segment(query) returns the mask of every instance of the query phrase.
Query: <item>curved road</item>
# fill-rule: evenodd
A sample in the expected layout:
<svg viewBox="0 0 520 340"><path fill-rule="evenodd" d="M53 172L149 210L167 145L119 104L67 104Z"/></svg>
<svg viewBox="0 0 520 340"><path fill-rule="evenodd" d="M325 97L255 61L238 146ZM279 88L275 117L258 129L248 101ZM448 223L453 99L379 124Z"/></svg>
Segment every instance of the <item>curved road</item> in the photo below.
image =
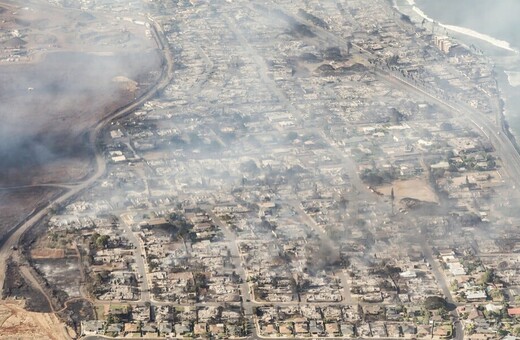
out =
<svg viewBox="0 0 520 340"><path fill-rule="evenodd" d="M494 146L504 162L504 167L515 183L520 185L520 158L512 142L502 130L502 127L498 126L488 117L467 105L463 103L448 102L435 96L403 79L383 70L377 69L375 73L396 86L403 87L417 95L427 98L449 111L466 116L489 140ZM63 204L94 184L105 172L106 168L105 159L100 149L96 147L96 172L89 178L75 186L61 185L69 187L69 191L48 204L36 213L18 228L0 248L0 293L3 286L6 262L10 255L12 247L17 245L20 237L36 223L50 212L53 206ZM163 51L166 61L161 78L155 86L133 103L115 112L98 123L95 127L89 141L92 145L96 146L96 141L102 130L110 121L130 113L152 97L169 83L173 75L173 62L171 54L165 43L164 35L159 25L149 18L153 25L152 30L159 48ZM315 27L321 37L339 43L346 43L343 39L319 28ZM452 300L445 281L440 275L436 275L448 299ZM463 334L455 312L454 316L457 330L456 337L462 340ZM427 252L430 262L435 262L431 253ZM425 241L423 247L431 251ZM363 52L368 52L355 46Z"/></svg>
<svg viewBox="0 0 520 340"><path fill-rule="evenodd" d="M164 43L165 39L161 26L151 18L149 18L153 35L159 48L162 52L164 57L162 74L160 78L156 84L134 102L123 107L114 112L97 123L90 135L89 142L95 150L95 156L96 170L91 176L78 184L70 187L68 191L50 202L35 213L26 221L19 226L0 247L0 296L2 295L5 278L6 266L7 261L11 255L12 251L18 244L21 237L26 232L38 222L52 211L53 207L63 205L76 196L93 185L99 178L105 174L107 166L103 152L96 144L97 140L105 126L115 119L120 118L131 113L147 101L154 97L157 93L169 84L173 77L173 58L167 44Z"/></svg>

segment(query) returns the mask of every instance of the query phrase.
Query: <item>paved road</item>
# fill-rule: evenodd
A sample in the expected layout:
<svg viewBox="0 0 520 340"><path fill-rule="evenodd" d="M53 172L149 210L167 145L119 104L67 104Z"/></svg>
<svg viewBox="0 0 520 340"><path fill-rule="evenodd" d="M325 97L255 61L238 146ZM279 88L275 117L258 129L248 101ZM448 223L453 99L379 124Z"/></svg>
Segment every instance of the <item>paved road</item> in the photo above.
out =
<svg viewBox="0 0 520 340"><path fill-rule="evenodd" d="M240 285L241 294L242 300L242 307L244 308L244 312L247 317L253 315L255 303L252 300L249 284L247 282L247 275L245 270L242 265L237 240L236 234L231 230L227 224L222 221L219 217L215 215L211 209L207 208L205 210L208 215L211 219L222 231L226 239L230 241L229 243L229 247L233 261L235 266L236 272L241 278L243 282ZM256 336L256 329L254 329L254 333Z"/></svg>
<svg viewBox="0 0 520 340"><path fill-rule="evenodd" d="M345 270L341 270L336 272L337 277L340 279L342 287L342 292L341 290L343 301L344 304L350 305L354 304L354 301L351 294L350 289L350 285L349 280L347 277L346 272Z"/></svg>
<svg viewBox="0 0 520 340"><path fill-rule="evenodd" d="M424 235L420 235L420 241L423 252L426 259L429 264L430 264L432 273L433 273L445 297L447 302L453 305L457 305L450 291L446 276L435 259L431 249ZM455 325L455 339L460 340L464 339L464 331L461 323L459 317L457 310L449 311L452 317Z"/></svg>
<svg viewBox="0 0 520 340"><path fill-rule="evenodd" d="M0 247L0 296L2 295L5 278L6 264L8 259L11 255L12 249L18 245L20 239L24 233L45 217L51 213L54 207L65 205L68 202L88 188L95 184L97 180L105 174L107 166L103 151L96 146L96 142L104 127L114 120L122 117L134 111L147 101L154 97L156 93L168 85L173 77L173 58L168 48L168 45L164 44L165 38L161 26L150 18L152 25L152 32L156 41L164 56L164 63L162 73L158 82L144 94L132 103L116 111L103 119L95 126L90 134L89 143L95 150L95 170L93 174L82 182L69 188L67 192L51 201L34 214L18 227Z"/></svg>
<svg viewBox="0 0 520 340"><path fill-rule="evenodd" d="M421 98L437 104L444 109L455 114L465 117L485 135L493 145L503 161L506 171L516 185L520 187L520 156L515 147L504 131L502 126L498 126L496 122L501 113L497 112L491 117L487 116L481 112L464 103L451 101L450 102L431 93L424 89L418 87L407 80L381 69L375 68L374 73L385 81L390 83ZM312 26L317 36L327 42L341 46L347 46L347 40L309 22L305 21L305 24ZM374 54L353 43L353 48L368 56L374 56ZM276 4L272 5L290 16L295 20L303 23L301 19L292 15ZM498 104L495 110L499 110Z"/></svg>
<svg viewBox="0 0 520 340"><path fill-rule="evenodd" d="M139 239L131 229L130 225L127 222L127 220L123 214L120 219L122 222L121 224L124 230L124 234L130 241L135 247L134 257L137 268L137 272L139 276L140 287L141 297L138 302L151 302L150 291L150 285L148 279L147 270L147 266L145 263L145 258L146 254L142 240Z"/></svg>
<svg viewBox="0 0 520 340"><path fill-rule="evenodd" d="M448 102L429 93L425 90L418 87L406 80L393 75L382 70L375 71L380 75L384 76L386 80L402 88L419 96L434 102L447 111L465 117L489 140L496 150L503 162L503 165L507 173L516 186L520 186L520 156L511 140L507 136L502 126L497 126L493 119L466 104L458 102Z"/></svg>
<svg viewBox="0 0 520 340"><path fill-rule="evenodd" d="M48 187L55 188L70 189L77 185L78 184L69 184L65 183L61 184L57 183L56 184L50 183L44 183L42 184L26 185L14 186L10 186L0 187L0 191L7 191L14 190L29 189L41 187Z"/></svg>

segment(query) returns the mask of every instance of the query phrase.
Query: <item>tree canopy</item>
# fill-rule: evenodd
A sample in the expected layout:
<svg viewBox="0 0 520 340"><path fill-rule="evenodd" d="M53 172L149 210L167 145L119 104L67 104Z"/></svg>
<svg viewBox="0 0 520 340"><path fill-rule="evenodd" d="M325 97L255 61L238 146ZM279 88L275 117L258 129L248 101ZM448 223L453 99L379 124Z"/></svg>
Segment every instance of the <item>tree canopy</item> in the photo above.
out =
<svg viewBox="0 0 520 340"><path fill-rule="evenodd" d="M424 307L429 310L435 310L443 308L446 308L447 304L446 300L442 297L438 296L430 296L425 299L424 303Z"/></svg>

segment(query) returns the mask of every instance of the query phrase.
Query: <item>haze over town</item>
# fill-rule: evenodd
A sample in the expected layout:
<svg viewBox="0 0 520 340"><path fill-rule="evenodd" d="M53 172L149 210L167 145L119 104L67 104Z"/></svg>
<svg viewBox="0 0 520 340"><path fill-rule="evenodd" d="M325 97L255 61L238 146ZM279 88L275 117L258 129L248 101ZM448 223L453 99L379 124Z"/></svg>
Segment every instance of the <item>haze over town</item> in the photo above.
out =
<svg viewBox="0 0 520 340"><path fill-rule="evenodd" d="M28 1L0 0L0 100L0 288L0 338L77 339L121 338L232 339L402 338L411 339L514 339L520 335L519 209L520 163L519 148L504 116L504 100L493 61L478 47L445 34L423 20L412 8L384 0L214 0L32 0ZM514 51L505 51L503 58L519 58Z"/></svg>

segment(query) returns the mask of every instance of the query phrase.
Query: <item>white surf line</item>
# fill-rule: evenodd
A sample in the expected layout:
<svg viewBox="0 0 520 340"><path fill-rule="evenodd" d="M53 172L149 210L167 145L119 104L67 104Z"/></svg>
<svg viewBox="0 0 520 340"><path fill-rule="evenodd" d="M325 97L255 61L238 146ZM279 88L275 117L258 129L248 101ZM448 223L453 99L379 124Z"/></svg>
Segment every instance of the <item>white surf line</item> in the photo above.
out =
<svg viewBox="0 0 520 340"><path fill-rule="evenodd" d="M512 52L519 53L519 51L512 48L509 42L495 38L485 34L475 31L471 29L457 26L441 24L438 24L442 27L455 32L475 38L485 41L495 46Z"/></svg>
<svg viewBox="0 0 520 340"><path fill-rule="evenodd" d="M408 4L412 7L412 10L427 21L433 23L435 23L441 27L454 32L475 38L486 42L499 48L507 50L514 53L519 54L519 51L511 47L510 43L476 31L468 28L451 25L448 25L440 23L431 18L419 8L415 4L415 0L407 0Z"/></svg>

